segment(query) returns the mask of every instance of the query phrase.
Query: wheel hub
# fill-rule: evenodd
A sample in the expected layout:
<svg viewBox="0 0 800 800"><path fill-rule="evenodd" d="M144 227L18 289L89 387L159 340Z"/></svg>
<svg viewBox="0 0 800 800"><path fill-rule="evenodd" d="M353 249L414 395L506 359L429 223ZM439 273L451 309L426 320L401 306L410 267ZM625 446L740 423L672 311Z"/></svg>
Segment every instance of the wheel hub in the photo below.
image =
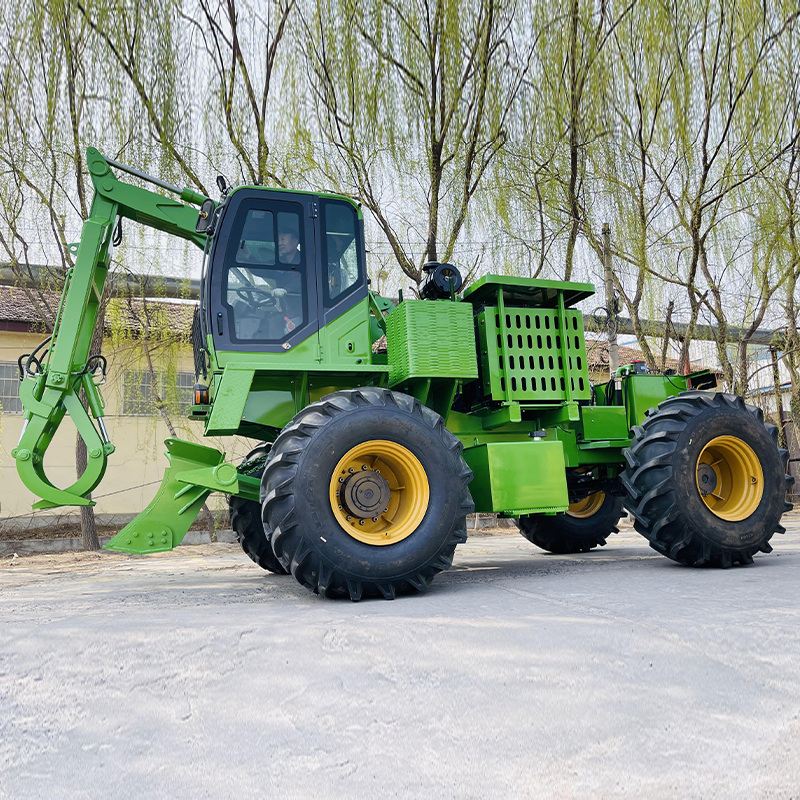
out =
<svg viewBox="0 0 800 800"><path fill-rule="evenodd" d="M711 465L707 463L699 463L697 470L697 480L700 493L704 497L713 493L716 488L718 482L716 473Z"/></svg>
<svg viewBox="0 0 800 800"><path fill-rule="evenodd" d="M733 435L723 435L710 440L702 449L696 467L696 485L702 501L715 516L727 521L738 522L746 519L756 511L762 499L765 485L763 472L759 458L747 442Z"/></svg>
<svg viewBox="0 0 800 800"><path fill-rule="evenodd" d="M342 485L340 497L343 506L351 515L363 519L372 518L382 513L387 509L392 496L388 481L376 470L362 470L347 477Z"/></svg>
<svg viewBox="0 0 800 800"><path fill-rule="evenodd" d="M427 474L418 458L407 448L396 442L385 440L369 440L357 445L346 452L336 466L331 477L330 490L331 509L337 522L348 535L366 544L381 546L394 544L412 535L422 521L428 509L430 490Z"/></svg>
<svg viewBox="0 0 800 800"><path fill-rule="evenodd" d="M584 498L570 503L567 511L567 515L578 518L587 518L593 516L602 506L605 499L605 492L599 491Z"/></svg>

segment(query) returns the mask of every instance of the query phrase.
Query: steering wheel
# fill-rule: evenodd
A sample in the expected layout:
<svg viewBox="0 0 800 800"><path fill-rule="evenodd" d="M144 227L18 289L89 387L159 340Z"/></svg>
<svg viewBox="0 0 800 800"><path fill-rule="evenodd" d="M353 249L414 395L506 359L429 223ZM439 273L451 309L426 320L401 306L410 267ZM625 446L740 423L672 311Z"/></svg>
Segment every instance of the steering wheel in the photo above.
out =
<svg viewBox="0 0 800 800"><path fill-rule="evenodd" d="M271 288L266 287L249 287L236 289L236 295L250 305L257 307L268 307L276 305L277 299L273 296Z"/></svg>

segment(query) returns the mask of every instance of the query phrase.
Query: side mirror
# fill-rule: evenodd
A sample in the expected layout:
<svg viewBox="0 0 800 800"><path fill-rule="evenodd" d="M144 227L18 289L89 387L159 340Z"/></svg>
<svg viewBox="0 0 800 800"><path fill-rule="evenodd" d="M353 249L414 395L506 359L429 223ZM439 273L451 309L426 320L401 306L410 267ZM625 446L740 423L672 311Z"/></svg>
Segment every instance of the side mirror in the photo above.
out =
<svg viewBox="0 0 800 800"><path fill-rule="evenodd" d="M218 175L216 179L216 184L221 194L225 194L228 188L227 183L225 179L222 175Z"/></svg>
<svg viewBox="0 0 800 800"><path fill-rule="evenodd" d="M216 217L216 203L211 199L206 199L202 203L195 229L197 233L209 233L213 232L213 228Z"/></svg>

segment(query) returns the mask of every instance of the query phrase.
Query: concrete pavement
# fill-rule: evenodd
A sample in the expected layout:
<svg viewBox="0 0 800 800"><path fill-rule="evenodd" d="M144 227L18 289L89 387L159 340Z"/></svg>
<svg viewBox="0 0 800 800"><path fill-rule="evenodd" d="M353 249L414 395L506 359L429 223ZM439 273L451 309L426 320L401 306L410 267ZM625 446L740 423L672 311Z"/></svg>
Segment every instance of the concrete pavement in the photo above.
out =
<svg viewBox="0 0 800 800"><path fill-rule="evenodd" d="M517 535L471 539L457 551L455 569L438 577L427 595L358 603L318 599L287 577L264 574L233 544L181 549L164 557L36 556L0 570L0 798L392 797L800 797L800 523L792 519L787 534L774 537L775 553L757 556L754 566L723 571L683 568L656 554L627 527L599 552L568 557L547 555Z"/></svg>

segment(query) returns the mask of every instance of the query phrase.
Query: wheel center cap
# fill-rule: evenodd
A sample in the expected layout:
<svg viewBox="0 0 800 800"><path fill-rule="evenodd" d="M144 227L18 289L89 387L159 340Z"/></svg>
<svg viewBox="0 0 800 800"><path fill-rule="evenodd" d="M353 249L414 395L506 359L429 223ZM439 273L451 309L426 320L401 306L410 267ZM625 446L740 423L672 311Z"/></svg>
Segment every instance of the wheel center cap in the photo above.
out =
<svg viewBox="0 0 800 800"><path fill-rule="evenodd" d="M713 468L710 464L700 463L697 469L697 482L701 495L705 496L711 493L716 489L717 483L717 475Z"/></svg>
<svg viewBox="0 0 800 800"><path fill-rule="evenodd" d="M365 469L350 476L343 483L340 496L342 504L351 515L364 519L373 517L383 513L387 507L391 494L387 480L378 472Z"/></svg>

